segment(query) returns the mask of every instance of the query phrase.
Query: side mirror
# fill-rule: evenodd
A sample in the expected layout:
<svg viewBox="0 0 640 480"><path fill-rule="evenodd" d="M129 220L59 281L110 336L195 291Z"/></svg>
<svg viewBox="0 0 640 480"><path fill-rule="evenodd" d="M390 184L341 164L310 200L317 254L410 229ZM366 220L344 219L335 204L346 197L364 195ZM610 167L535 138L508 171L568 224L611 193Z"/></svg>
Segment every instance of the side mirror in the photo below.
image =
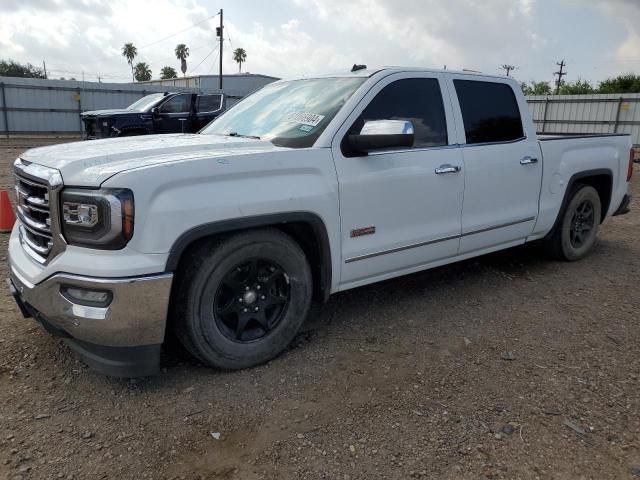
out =
<svg viewBox="0 0 640 480"><path fill-rule="evenodd" d="M367 121L359 134L349 135L348 140L349 146L356 152L363 153L367 153L371 151L399 147L412 147L414 140L414 128L412 122L401 120L376 120L372 121Z"/></svg>
<svg viewBox="0 0 640 480"><path fill-rule="evenodd" d="M150 112L153 116L157 116L159 112L158 108L157 107L153 107Z"/></svg>

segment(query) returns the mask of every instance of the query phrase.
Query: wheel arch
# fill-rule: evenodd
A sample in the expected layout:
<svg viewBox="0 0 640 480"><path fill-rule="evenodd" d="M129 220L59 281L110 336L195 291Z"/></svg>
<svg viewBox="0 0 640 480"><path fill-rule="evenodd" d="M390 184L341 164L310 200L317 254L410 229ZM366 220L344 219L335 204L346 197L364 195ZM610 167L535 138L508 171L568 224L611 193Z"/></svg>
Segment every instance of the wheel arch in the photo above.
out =
<svg viewBox="0 0 640 480"><path fill-rule="evenodd" d="M166 272L176 272L185 254L200 241L220 235L267 227L277 228L292 237L303 250L310 264L314 285L314 298L323 302L327 300L331 291L332 273L331 252L328 234L324 221L315 213L302 211L289 212L245 217L207 223L192 228L181 234L171 247L165 268Z"/></svg>
<svg viewBox="0 0 640 480"><path fill-rule="evenodd" d="M604 221L610 206L613 188L613 172L609 169L595 169L591 170L587 170L575 173L569 180L563 196L562 202L552 229L546 237L550 237L555 232L559 225L565 210L570 200L570 196L576 184L582 184L589 185L596 189L601 200L602 206L600 224Z"/></svg>

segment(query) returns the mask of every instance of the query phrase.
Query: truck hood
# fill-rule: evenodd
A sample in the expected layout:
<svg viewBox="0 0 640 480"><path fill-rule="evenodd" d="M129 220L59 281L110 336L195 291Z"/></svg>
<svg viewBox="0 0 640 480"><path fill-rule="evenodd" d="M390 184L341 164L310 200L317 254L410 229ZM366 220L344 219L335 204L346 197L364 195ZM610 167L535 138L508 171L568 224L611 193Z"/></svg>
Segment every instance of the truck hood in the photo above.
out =
<svg viewBox="0 0 640 480"><path fill-rule="evenodd" d="M205 160L218 158L284 150L288 149L277 147L266 141L245 138L214 135L186 134L171 134L128 137L61 144L29 150L20 156L23 160L56 169L61 172L65 185L96 187L114 175L127 170L166 163L201 159Z"/></svg>
<svg viewBox="0 0 640 480"><path fill-rule="evenodd" d="M86 111L81 113L81 117L88 117L107 116L127 114L136 114L143 113L137 110L117 109L107 109L105 110Z"/></svg>

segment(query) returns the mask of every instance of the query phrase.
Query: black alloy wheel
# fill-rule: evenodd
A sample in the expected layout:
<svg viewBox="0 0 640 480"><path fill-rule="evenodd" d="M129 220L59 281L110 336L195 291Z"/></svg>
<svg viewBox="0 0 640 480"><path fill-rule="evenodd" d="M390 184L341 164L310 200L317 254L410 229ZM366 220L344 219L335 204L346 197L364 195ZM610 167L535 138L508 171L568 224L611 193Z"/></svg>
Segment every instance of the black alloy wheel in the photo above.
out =
<svg viewBox="0 0 640 480"><path fill-rule="evenodd" d="M570 240L573 247L577 248L581 248L589 237L590 233L593 229L595 220L594 213L594 206L590 200L584 200L577 207L571 221L570 232Z"/></svg>
<svg viewBox="0 0 640 480"><path fill-rule="evenodd" d="M175 294L172 299L171 322L180 341L193 355L207 365L224 369L237 369L255 366L270 360L283 351L296 336L309 311L313 289L313 278L307 257L297 242L287 234L273 227L216 237L202 242L189 252L174 278Z"/></svg>
<svg viewBox="0 0 640 480"><path fill-rule="evenodd" d="M225 274L216 293L213 306L215 320L221 332L228 338L234 341L244 343L259 340L267 335L275 328L286 313L290 300L289 278L285 271L278 265L267 259L261 258L254 258L233 268Z"/></svg>

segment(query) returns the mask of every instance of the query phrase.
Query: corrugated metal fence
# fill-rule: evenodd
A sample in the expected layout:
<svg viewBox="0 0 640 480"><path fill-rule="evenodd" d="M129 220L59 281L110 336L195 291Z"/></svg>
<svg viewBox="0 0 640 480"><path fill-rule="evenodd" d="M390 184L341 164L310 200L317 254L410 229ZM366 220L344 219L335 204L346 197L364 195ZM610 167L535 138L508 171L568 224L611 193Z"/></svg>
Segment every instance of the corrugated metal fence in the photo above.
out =
<svg viewBox="0 0 640 480"><path fill-rule="evenodd" d="M83 127L79 114L84 111L114 108L124 108L142 97L151 93L167 91L167 87L156 85L142 85L115 83L105 83L59 80L30 79L6 77L0 77L0 135L23 134L81 134ZM170 91L185 91L199 93L200 89L177 87L172 87Z"/></svg>
<svg viewBox="0 0 640 480"><path fill-rule="evenodd" d="M605 95L565 95L533 96L527 98L538 133L543 134L565 134L630 133L634 145L640 145L640 94L607 94Z"/></svg>
<svg viewBox="0 0 640 480"><path fill-rule="evenodd" d="M49 80L0 77L0 134L59 134L63 133L80 134L83 127L78 115L83 111L112 108L124 108L145 95L166 90L167 86L148 84L100 83L62 80ZM640 94L612 95L532 96L527 99L532 112L537 131L542 134L609 133L630 133L635 145L640 145ZM171 86L171 91L184 91L199 92L199 89Z"/></svg>

